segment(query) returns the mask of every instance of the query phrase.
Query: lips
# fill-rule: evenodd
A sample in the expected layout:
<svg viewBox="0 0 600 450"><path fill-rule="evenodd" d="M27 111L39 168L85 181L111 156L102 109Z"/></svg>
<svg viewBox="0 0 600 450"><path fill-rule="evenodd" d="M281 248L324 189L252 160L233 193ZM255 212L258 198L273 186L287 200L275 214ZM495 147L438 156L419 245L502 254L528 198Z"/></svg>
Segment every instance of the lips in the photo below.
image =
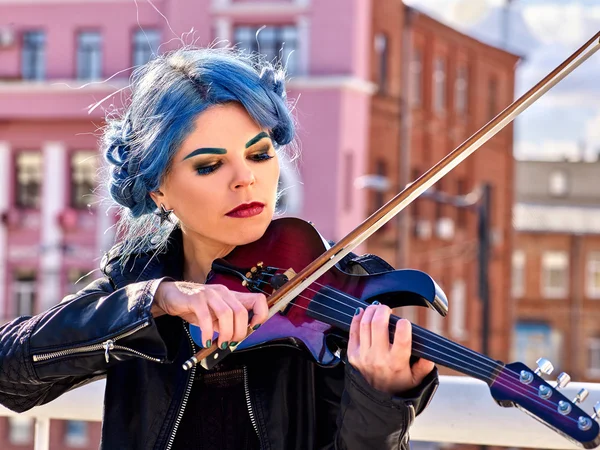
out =
<svg viewBox="0 0 600 450"><path fill-rule="evenodd" d="M265 206L263 203L257 202L248 203L242 204L225 214L230 217L235 217L239 218L250 217L260 214L263 210Z"/></svg>

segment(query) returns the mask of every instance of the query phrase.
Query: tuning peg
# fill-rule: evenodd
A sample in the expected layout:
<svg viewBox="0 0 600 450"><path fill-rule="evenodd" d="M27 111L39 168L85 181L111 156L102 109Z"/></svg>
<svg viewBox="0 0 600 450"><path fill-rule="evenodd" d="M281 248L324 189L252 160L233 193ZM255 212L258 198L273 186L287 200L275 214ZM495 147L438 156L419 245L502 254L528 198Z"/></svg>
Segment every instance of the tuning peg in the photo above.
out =
<svg viewBox="0 0 600 450"><path fill-rule="evenodd" d="M575 404L581 403L585 401L587 398L589 394L589 390L588 392L585 388L582 388L576 395L572 402Z"/></svg>
<svg viewBox="0 0 600 450"><path fill-rule="evenodd" d="M539 358L536 362L538 366L538 370L537 368L534 373L539 376L542 373L546 375L550 375L554 369L552 363L548 360L544 358Z"/></svg>
<svg viewBox="0 0 600 450"><path fill-rule="evenodd" d="M597 419L600 415L600 401L599 401L594 405L593 410L594 408L594 414L592 415L592 419Z"/></svg>
<svg viewBox="0 0 600 450"><path fill-rule="evenodd" d="M571 380L571 378L567 373L563 372L557 377L557 384L556 389L560 389L566 387L569 383Z"/></svg>

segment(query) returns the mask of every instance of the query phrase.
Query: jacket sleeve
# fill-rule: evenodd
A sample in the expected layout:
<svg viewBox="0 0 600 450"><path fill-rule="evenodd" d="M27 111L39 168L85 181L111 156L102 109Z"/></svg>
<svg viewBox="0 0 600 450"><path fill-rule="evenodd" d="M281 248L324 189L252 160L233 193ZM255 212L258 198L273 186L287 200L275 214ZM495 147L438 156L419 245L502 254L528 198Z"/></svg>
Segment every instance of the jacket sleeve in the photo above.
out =
<svg viewBox="0 0 600 450"><path fill-rule="evenodd" d="M158 362L165 362L168 357L167 349L150 311L154 295L162 279L133 283L116 291L106 277L93 282L75 295L68 296L59 304L47 311L32 317L20 317L0 327L0 404L16 412L21 412L50 401L69 390L104 376L109 367L121 360L139 357Z"/></svg>
<svg viewBox="0 0 600 450"><path fill-rule="evenodd" d="M377 390L370 386L359 372L347 362L332 369L316 368L316 397L319 403L316 409L320 415L319 422L324 427L319 432L317 437L320 450L362 450L371 449L394 450L409 450L409 429L417 415L421 413L430 402L439 384L437 367L427 375L419 386L398 395L391 395ZM370 274L392 270L394 268L379 257L369 254L361 256L351 255L341 264L345 270L355 273Z"/></svg>

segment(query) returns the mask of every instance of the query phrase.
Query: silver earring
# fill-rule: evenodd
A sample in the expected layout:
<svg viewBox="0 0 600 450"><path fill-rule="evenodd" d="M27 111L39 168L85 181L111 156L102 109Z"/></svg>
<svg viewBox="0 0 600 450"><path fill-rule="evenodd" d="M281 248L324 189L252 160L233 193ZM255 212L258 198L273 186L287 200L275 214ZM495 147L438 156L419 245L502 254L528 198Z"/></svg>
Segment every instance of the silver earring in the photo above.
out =
<svg viewBox="0 0 600 450"><path fill-rule="evenodd" d="M166 210L163 204L161 202L160 207L153 213L156 215L160 218L160 226L162 226L165 221L172 223L171 220L171 213L173 213L173 210Z"/></svg>

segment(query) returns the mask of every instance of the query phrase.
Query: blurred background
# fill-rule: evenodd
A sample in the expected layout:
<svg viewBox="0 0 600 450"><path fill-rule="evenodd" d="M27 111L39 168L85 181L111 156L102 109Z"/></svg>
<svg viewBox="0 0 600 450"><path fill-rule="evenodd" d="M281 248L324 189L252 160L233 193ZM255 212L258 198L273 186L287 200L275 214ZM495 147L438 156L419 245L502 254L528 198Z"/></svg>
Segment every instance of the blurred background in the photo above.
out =
<svg viewBox="0 0 600 450"><path fill-rule="evenodd" d="M0 0L0 323L45 310L98 277L99 260L115 241L115 212L97 175L104 162L97 148L104 116L120 109L126 101L128 80L134 67L183 44L230 45L263 53L286 64L289 76L288 88L300 124L298 136L303 155L282 173L282 214L310 219L329 240L341 238L537 82L600 29L600 2L591 0L210 0ZM405 307L399 313L437 333L503 361L519 360L534 367L538 357L546 357L577 381L600 382L600 161L600 88L598 78L600 58L597 54L376 234L359 250L380 255L398 268L409 267L427 271L449 296L450 312L445 320L433 310ZM50 448L98 448L100 425L77 421L53 421ZM0 448L8 450L33 448L33 421L23 417L0 418ZM461 445L414 443L414 449L467 448Z"/></svg>

